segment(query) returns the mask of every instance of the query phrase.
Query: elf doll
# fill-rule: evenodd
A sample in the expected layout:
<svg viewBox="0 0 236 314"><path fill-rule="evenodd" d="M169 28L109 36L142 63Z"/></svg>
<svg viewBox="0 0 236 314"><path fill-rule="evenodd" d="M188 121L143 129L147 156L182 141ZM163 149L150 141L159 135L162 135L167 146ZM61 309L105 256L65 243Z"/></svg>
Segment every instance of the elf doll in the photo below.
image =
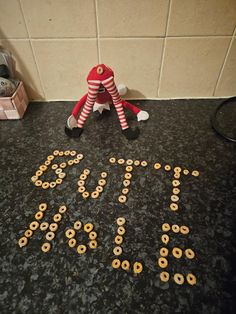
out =
<svg viewBox="0 0 236 314"><path fill-rule="evenodd" d="M129 140L137 139L140 130L136 127L135 129L131 129L128 124L124 112L124 108L125 108L133 112L137 117L138 121L146 120L150 117L148 113L139 109L135 106L121 99L120 95L124 94L127 89L123 84L120 89L120 94L118 91L114 81L114 72L110 68L103 64L99 64L90 71L87 78L88 86L88 93L83 96L78 102L73 109L72 114L68 119L65 129L66 134L71 137L79 137L82 133L85 122L91 111L98 111L101 115L104 110L110 110L110 105L113 104L117 112L123 135Z"/></svg>

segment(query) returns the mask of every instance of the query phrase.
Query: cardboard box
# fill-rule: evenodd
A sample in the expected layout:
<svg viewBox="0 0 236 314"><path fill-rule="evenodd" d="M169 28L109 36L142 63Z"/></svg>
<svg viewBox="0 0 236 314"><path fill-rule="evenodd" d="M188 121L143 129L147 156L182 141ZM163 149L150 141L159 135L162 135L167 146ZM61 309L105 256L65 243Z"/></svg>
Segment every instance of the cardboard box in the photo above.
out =
<svg viewBox="0 0 236 314"><path fill-rule="evenodd" d="M21 119L23 116L26 110L29 103L29 101L26 93L24 87L23 82L21 81L13 95L10 97L0 97L0 120L13 119Z"/></svg>

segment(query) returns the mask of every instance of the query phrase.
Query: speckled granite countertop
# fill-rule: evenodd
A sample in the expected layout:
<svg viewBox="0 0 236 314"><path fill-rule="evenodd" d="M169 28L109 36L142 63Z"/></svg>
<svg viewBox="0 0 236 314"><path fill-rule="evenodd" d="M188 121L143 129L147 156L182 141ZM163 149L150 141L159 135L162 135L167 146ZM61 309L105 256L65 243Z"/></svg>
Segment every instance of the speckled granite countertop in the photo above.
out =
<svg viewBox="0 0 236 314"><path fill-rule="evenodd" d="M114 111L109 116L97 121L92 116L88 121L84 132L79 140L68 139L64 133L64 123L72 108L74 103L32 103L22 121L0 121L1 172L0 181L0 233L1 237L0 276L0 313L151 313L232 313L236 311L234 304L236 279L235 274L236 160L236 145L225 141L214 134L210 126L209 117L220 100L179 100L177 101L138 101L139 106L147 110L151 117L148 122L139 124L141 131L140 139L129 143L121 134L116 115ZM197 285L192 287L186 283L179 287L172 279L167 283L160 282L157 261L161 244L161 225L165 222L188 225L191 231L184 241L179 235L171 235L171 246L190 247L196 252L196 258L192 260L181 259L176 261L170 254L168 270L171 276L176 272L186 273L190 271L197 275L198 281ZM86 156L79 166L66 169L67 176L62 185L53 190L42 190L35 187L29 180L38 167L54 149L64 150L74 149ZM17 243L27 226L32 221L38 205L41 201L45 201L50 205L45 219L51 219L60 204L66 204L68 208L55 239L51 253L43 254L40 248L43 240L43 232L37 232L26 247L20 249ZM78 218L84 222L92 221L98 234L98 249L81 256L68 247L64 232ZM129 273L111 268L112 252L116 227L115 219L123 215L127 220L123 257L133 261L137 260L142 262L144 267L143 273L136 277ZM158 172L153 169L154 162L200 170L199 178L189 177L181 180L181 209L177 212L173 212L169 209L172 175L163 171ZM140 168L134 172L131 190L126 204L120 205L117 200L121 186L123 171L122 167L109 165L108 159L112 156L119 158L147 160L149 164L145 170ZM90 168L92 172L89 187L90 191L95 185L100 170L106 170L109 174L108 182L105 190L100 199L84 201L77 191L77 180L83 168ZM131 125L137 125L135 118L128 114Z"/></svg>

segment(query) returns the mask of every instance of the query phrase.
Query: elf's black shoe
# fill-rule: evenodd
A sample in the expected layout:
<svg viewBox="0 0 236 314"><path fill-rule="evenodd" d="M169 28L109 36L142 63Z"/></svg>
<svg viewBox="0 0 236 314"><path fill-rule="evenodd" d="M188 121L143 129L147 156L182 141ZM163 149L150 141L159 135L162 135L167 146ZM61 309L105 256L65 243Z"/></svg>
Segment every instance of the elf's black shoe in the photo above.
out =
<svg viewBox="0 0 236 314"><path fill-rule="evenodd" d="M138 139L138 137L140 133L140 131L138 127L137 127L134 129L128 128L124 130L122 130L123 135L129 140L135 140L137 137Z"/></svg>
<svg viewBox="0 0 236 314"><path fill-rule="evenodd" d="M79 138L83 131L83 129L78 127L73 128L71 129L66 126L65 127L65 131L66 135L72 138Z"/></svg>

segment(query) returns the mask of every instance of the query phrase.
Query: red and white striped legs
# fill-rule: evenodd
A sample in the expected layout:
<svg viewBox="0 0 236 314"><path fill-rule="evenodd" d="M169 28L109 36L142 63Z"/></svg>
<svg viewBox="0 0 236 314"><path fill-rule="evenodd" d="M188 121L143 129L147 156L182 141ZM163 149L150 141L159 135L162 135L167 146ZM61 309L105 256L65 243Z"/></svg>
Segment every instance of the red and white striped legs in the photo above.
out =
<svg viewBox="0 0 236 314"><path fill-rule="evenodd" d="M103 85L107 90L111 96L112 97L113 103L116 109L120 123L122 130L129 128L128 124L127 123L123 108L122 101L119 94L115 84L114 82L114 78L112 77L110 77L102 82Z"/></svg>
<svg viewBox="0 0 236 314"><path fill-rule="evenodd" d="M97 94L101 83L107 90L111 96L118 115L118 116L122 130L129 128L129 127L126 120L123 108L122 101L118 92L116 86L114 82L114 79L115 78L111 77L103 81L88 81L89 87L89 89L86 101L84 108L83 108L78 120L78 126L79 128L83 128L83 126L88 116L89 115L96 100Z"/></svg>
<svg viewBox="0 0 236 314"><path fill-rule="evenodd" d="M89 115L96 100L97 95L100 84L100 81L88 81L89 85L88 86L89 88L85 105L84 106L78 120L78 126L79 128L83 128L83 126L88 116Z"/></svg>

